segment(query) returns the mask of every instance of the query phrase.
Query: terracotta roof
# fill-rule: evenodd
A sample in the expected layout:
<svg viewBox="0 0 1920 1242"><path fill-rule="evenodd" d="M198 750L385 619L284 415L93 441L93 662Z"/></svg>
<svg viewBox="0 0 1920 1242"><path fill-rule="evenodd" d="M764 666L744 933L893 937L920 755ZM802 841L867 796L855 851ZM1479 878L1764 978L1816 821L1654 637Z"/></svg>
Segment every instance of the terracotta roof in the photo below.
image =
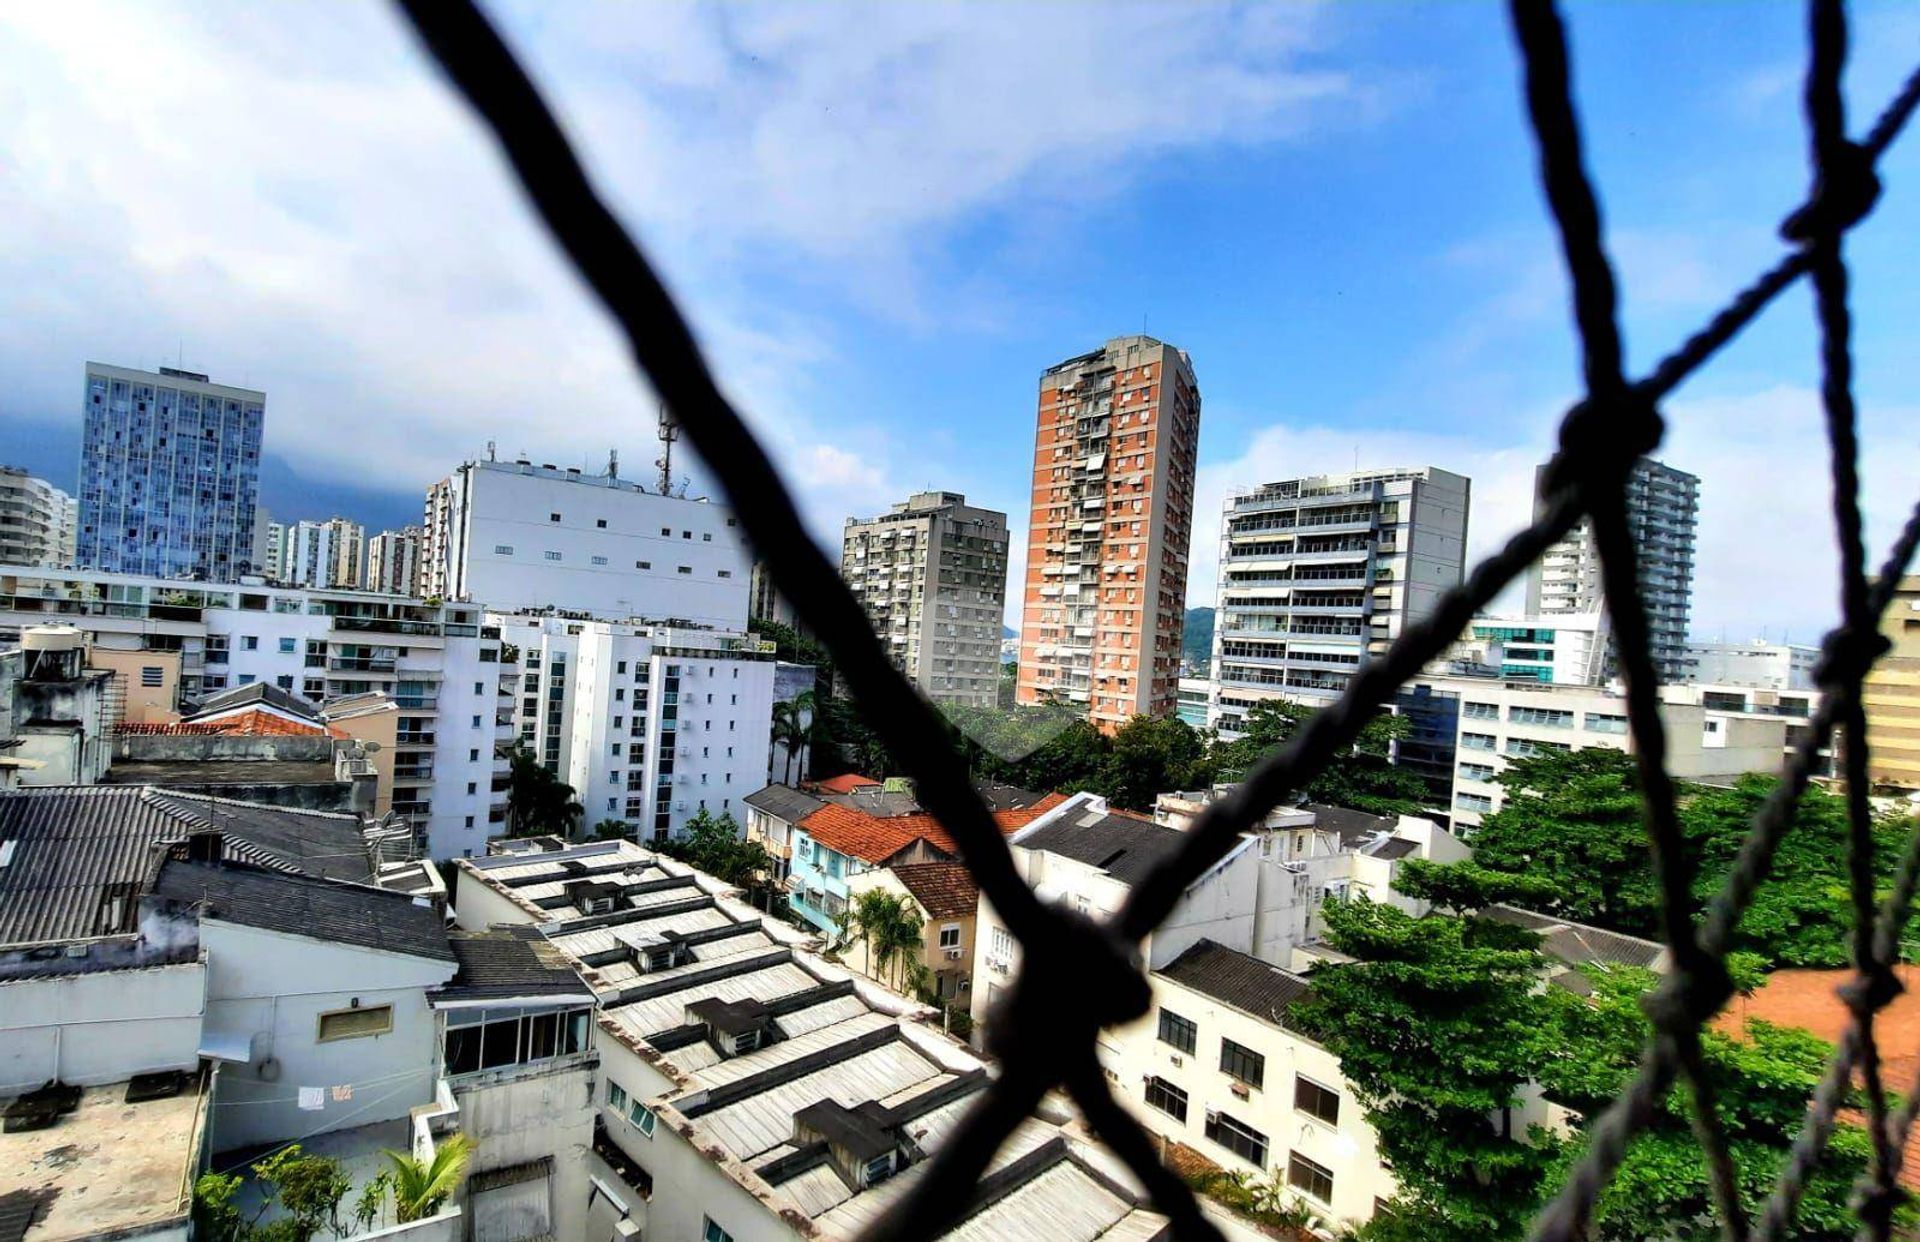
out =
<svg viewBox="0 0 1920 1242"><path fill-rule="evenodd" d="M347 736L340 731L323 725L293 720L274 712L260 709L254 709L208 721L179 721L163 723L122 722L117 731L127 734L168 735L274 736Z"/></svg>
<svg viewBox="0 0 1920 1242"><path fill-rule="evenodd" d="M960 853L954 839L934 816L926 813L879 818L843 804L829 803L800 821L799 825L816 841L837 852L879 865L920 839L952 858ZM1052 792L1030 806L994 812L992 818L1003 834L1008 836L1066 800L1064 795Z"/></svg>
<svg viewBox="0 0 1920 1242"><path fill-rule="evenodd" d="M947 919L971 916L977 911L979 894L978 884L965 866L957 861L914 864L904 864L892 868L893 873L931 918Z"/></svg>
<svg viewBox="0 0 1920 1242"><path fill-rule="evenodd" d="M847 773L816 782L817 788L832 793L849 793L858 788L881 785L880 781L854 773Z"/></svg>

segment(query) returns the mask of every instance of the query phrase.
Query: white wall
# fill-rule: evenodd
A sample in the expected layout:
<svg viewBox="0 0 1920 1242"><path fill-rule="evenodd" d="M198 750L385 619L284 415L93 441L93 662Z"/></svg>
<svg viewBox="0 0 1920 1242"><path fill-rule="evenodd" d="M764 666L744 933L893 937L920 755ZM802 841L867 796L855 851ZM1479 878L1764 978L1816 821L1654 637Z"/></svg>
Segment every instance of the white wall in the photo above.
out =
<svg viewBox="0 0 1920 1242"><path fill-rule="evenodd" d="M595 1094L599 1084L591 1062L563 1061L542 1072L539 1066L517 1066L499 1073L467 1076L453 1086L460 1110L460 1130L480 1143L470 1173L511 1166L551 1155L554 1161L550 1180L552 1236L563 1239L581 1239L585 1228L588 1191L587 1154L591 1147Z"/></svg>
<svg viewBox="0 0 1920 1242"><path fill-rule="evenodd" d="M138 1073L193 1068L198 1064L207 970L201 961L182 964L0 982L0 1095L34 1089L53 1079L84 1086L122 1081Z"/></svg>
<svg viewBox="0 0 1920 1242"><path fill-rule="evenodd" d="M229 1065L219 1078L211 1143L216 1151L408 1116L409 1109L434 1099L437 1028L424 991L453 977L454 964L368 949L324 943L202 916L199 935L209 960L206 1031L251 1039L259 1053L278 1062L278 1076L269 1082L249 1066ZM352 1007L357 999L361 1008L392 1004L394 1025L388 1034L319 1042L319 1014ZM327 1087L326 1104L319 1112L298 1109L300 1087ZM335 1102L330 1088L352 1084L352 1100Z"/></svg>

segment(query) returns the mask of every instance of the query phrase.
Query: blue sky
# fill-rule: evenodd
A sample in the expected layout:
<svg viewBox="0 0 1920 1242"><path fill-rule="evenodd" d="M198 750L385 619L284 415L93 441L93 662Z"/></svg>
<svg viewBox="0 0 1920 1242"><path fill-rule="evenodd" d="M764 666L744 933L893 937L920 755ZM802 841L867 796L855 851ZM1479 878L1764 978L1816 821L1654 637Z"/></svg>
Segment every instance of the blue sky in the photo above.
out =
<svg viewBox="0 0 1920 1242"><path fill-rule="evenodd" d="M1526 517L1531 473L1575 389L1563 282L1537 193L1503 8L1491 4L1303 6L578 6L525 2L494 10L545 80L604 183L686 301L725 381L787 464L817 534L928 485L962 491L1023 521L1037 375L1047 364L1142 327L1192 353L1204 398L1192 603L1211 602L1219 502L1234 488L1319 469L1434 463L1474 477L1473 548L1483 551ZM10 6L0 19L0 457L72 479L83 361L174 361L269 392L267 503L283 519L344 510L375 524L407 520L424 485L488 441L554 463L597 465L616 446L629 474L650 473L652 409L610 331L527 216L488 147L381 5ZM1798 94L1804 39L1798 5L1574 5L1578 90L1625 292L1630 360L1643 369L1780 249L1773 230L1807 181ZM1696 631L1812 638L1834 615L1808 298L1797 291L1671 403L1668 460L1703 476ZM1887 201L1854 241L1870 531L1881 547L1920 486L1915 290L1920 157L1909 143L1886 162ZM1920 14L1871 5L1859 12L1851 86L1857 131L1920 54Z"/></svg>

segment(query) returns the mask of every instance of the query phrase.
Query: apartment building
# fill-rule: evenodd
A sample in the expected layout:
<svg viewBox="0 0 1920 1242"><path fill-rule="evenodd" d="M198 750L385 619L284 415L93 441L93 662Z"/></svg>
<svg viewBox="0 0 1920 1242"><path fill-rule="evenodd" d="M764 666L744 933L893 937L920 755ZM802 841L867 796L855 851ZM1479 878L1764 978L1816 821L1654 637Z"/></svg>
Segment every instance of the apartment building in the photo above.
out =
<svg viewBox="0 0 1920 1242"><path fill-rule="evenodd" d="M1212 673L1215 689L1209 722L1226 737L1238 737L1247 712L1262 701L1277 699L1322 706L1340 695L1367 659L1383 652L1407 625L1424 618L1462 577L1471 484L1466 477L1433 467L1356 472L1279 481L1230 497L1224 505Z"/></svg>
<svg viewBox="0 0 1920 1242"><path fill-rule="evenodd" d="M1902 577L1881 620L1880 632L1892 645L1868 673L1863 688L1869 751L1869 778L1876 787L1902 792L1920 790L1920 576Z"/></svg>
<svg viewBox="0 0 1920 1242"><path fill-rule="evenodd" d="M87 362L76 563L90 569L170 578L189 577L227 583L253 571L254 525L266 396L262 392L211 383L206 375L163 367L156 373Z"/></svg>
<svg viewBox="0 0 1920 1242"><path fill-rule="evenodd" d="M1637 551L1638 578L1648 619L1651 653L1663 681L1680 681L1691 675L1688 638L1698 516L1699 477L1649 459L1641 459L1631 472L1627 486L1628 527ZM1600 562L1590 521L1582 519L1567 535L1550 547L1529 571L1525 608L1529 614L1588 614L1603 610L1605 601ZM1536 473L1537 482L1544 482L1545 464Z"/></svg>
<svg viewBox="0 0 1920 1242"><path fill-rule="evenodd" d="M1753 640L1746 642L1689 642L1687 648L1691 675L1696 681L1719 686L1743 686L1783 691L1809 690L1813 688L1821 650L1814 646Z"/></svg>
<svg viewBox="0 0 1920 1242"><path fill-rule="evenodd" d="M985 1063L930 1025L932 1013L817 956L818 940L744 905L737 890L627 841L463 860L456 914L461 929L533 924L580 972L593 991L600 1082L589 1104L595 1116L589 1168L588 1236L723 1240L855 1239L906 1193L989 1081ZM956 1237L1045 1237L1063 1242L1162 1236L1169 1225L1114 1157L1059 1122L1038 1115L1023 1122L988 1165Z"/></svg>
<svg viewBox="0 0 1920 1242"><path fill-rule="evenodd" d="M1502 679L1565 685L1599 685L1605 681L1611 638L1607 614L1603 612L1479 617L1474 620L1452 654Z"/></svg>
<svg viewBox="0 0 1920 1242"><path fill-rule="evenodd" d="M773 643L750 635L656 625L522 614L488 613L486 624L520 652L521 683L512 708L515 735L539 760L574 788L589 824L615 818L657 841L675 835L700 811L745 819L746 797L765 786L771 757L770 731L776 666Z"/></svg>
<svg viewBox="0 0 1920 1242"><path fill-rule="evenodd" d="M847 518L843 534L842 575L868 614L895 664L935 703L988 707L996 705L1000 675L999 656L1006 584L1007 525L1005 513L967 505L963 494L925 491L893 505L888 513L869 519Z"/></svg>
<svg viewBox="0 0 1920 1242"><path fill-rule="evenodd" d="M429 605L415 599L364 592L188 583L129 575L0 566L0 642L13 641L28 627L54 622L75 626L89 638L96 664L122 655L140 678L175 679L181 705L230 687L265 683L316 702L380 691L399 707L391 768L392 809L415 828L432 858L483 854L487 837L504 831L507 763L496 749L512 739L518 669L475 605Z"/></svg>
<svg viewBox="0 0 1920 1242"><path fill-rule="evenodd" d="M1511 759L1528 757L1549 750L1572 751L1600 747L1632 752L1625 699L1616 688L1550 685L1479 678L1421 678L1418 683L1458 694L1458 727L1451 813L1455 829L1465 834L1504 804L1504 790L1495 781ZM1787 743L1789 720L1782 716L1722 709L1711 711L1699 701L1688 702L1684 688L1674 687L1680 693L1660 706L1667 735L1666 769L1681 780L1730 779L1748 772L1777 772Z"/></svg>
<svg viewBox="0 0 1920 1242"><path fill-rule="evenodd" d="M19 468L0 465L0 563L70 567L75 562L78 531L78 500L50 483Z"/></svg>
<svg viewBox="0 0 1920 1242"><path fill-rule="evenodd" d="M1062 703L1084 710L1095 725L1110 733L1136 715L1169 716L1176 708L1201 403L1192 363L1183 350L1145 336L1126 336L1049 368L1041 377L1016 700L1021 704Z"/></svg>
<svg viewBox="0 0 1920 1242"><path fill-rule="evenodd" d="M287 527L283 535L282 563L278 577L287 584L319 588L360 589L365 576L363 567L367 544L364 526L343 517L336 516L322 521L302 520Z"/></svg>
<svg viewBox="0 0 1920 1242"><path fill-rule="evenodd" d="M384 531L368 540L366 546L364 588L385 593L417 597L421 595L419 584L423 529L415 524L400 529Z"/></svg>
<svg viewBox="0 0 1920 1242"><path fill-rule="evenodd" d="M270 580L279 580L283 577L286 536L286 526L272 518L264 506L256 507L253 561L253 572Z"/></svg>
<svg viewBox="0 0 1920 1242"><path fill-rule="evenodd" d="M611 620L643 619L656 623L740 631L747 629L751 557L736 518L724 504L654 493L632 480L522 461L468 461L427 491L422 540L422 592L426 597L475 602L504 613L556 607Z"/></svg>

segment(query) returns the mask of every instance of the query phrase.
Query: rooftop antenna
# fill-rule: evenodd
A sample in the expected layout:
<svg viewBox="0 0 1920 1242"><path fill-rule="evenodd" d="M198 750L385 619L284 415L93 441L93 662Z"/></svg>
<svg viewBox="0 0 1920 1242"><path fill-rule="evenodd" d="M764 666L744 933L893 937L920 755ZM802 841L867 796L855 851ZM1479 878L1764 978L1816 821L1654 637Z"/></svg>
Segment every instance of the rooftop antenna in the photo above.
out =
<svg viewBox="0 0 1920 1242"><path fill-rule="evenodd" d="M679 435L679 428L673 421L665 404L661 403L658 412L658 437L662 444L662 452L656 463L660 470L659 491L661 495L671 495L672 483L672 448Z"/></svg>
<svg viewBox="0 0 1920 1242"><path fill-rule="evenodd" d="M487 460L490 462L497 460L497 448L495 439L490 439L486 442Z"/></svg>
<svg viewBox="0 0 1920 1242"><path fill-rule="evenodd" d="M609 479L618 479L618 455L617 448L609 449L609 455L606 473Z"/></svg>

